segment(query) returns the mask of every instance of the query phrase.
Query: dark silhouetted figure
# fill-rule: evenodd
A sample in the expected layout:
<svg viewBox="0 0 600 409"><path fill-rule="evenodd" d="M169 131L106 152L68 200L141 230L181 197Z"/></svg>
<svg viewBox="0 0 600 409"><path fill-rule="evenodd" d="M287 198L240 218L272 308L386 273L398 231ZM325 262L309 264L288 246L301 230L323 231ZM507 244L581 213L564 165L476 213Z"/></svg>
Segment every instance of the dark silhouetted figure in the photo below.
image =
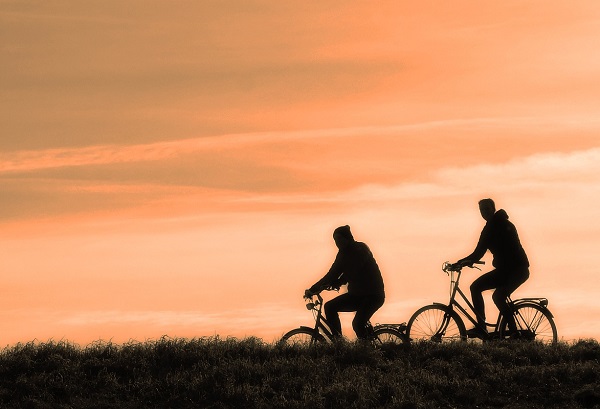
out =
<svg viewBox="0 0 600 409"><path fill-rule="evenodd" d="M480 212L486 222L475 250L469 255L458 261L457 264L468 265L480 260L488 250L492 253L494 270L484 274L475 280L470 287L474 309L479 316L479 323L482 330L476 327L468 331L468 336L486 336L480 331L486 331L484 302L482 292L486 290L495 289L492 298L494 302L507 321L510 333L516 333L516 326L513 315L507 301L507 297L529 278L529 262L526 254L521 244L515 227L508 219L508 215L505 210L501 209L497 211L493 200L488 198L479 201Z"/></svg>
<svg viewBox="0 0 600 409"><path fill-rule="evenodd" d="M341 337L341 325L338 312L350 312L357 311L352 323L354 331L359 339L367 338L367 323L375 312L383 305L385 298L383 279L379 268L368 246L364 243L355 241L349 226L345 225L335 229L333 235L335 243L339 250L334 262L326 275L311 287L305 291L305 296L316 294L328 287L338 288L342 285L347 284L347 292L325 303L324 308L326 318L335 336Z"/></svg>

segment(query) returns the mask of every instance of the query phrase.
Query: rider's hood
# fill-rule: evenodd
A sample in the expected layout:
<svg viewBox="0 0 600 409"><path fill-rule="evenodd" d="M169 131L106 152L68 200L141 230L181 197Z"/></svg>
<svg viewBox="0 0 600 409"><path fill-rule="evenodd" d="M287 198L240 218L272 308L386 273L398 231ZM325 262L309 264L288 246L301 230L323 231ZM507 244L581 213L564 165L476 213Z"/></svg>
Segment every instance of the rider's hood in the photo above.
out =
<svg viewBox="0 0 600 409"><path fill-rule="evenodd" d="M495 215L494 213L494 217L496 217L500 219L508 220L508 213L506 213L506 210L502 209L501 209L497 211Z"/></svg>
<svg viewBox="0 0 600 409"><path fill-rule="evenodd" d="M508 220L509 217L507 213L504 209L500 209L494 214L493 219L500 220Z"/></svg>

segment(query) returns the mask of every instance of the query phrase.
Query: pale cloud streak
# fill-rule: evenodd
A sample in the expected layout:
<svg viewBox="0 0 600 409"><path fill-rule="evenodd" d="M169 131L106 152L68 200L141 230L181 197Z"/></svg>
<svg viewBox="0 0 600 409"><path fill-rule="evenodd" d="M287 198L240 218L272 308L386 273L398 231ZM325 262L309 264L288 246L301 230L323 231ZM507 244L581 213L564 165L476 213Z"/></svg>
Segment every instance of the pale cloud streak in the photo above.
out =
<svg viewBox="0 0 600 409"><path fill-rule="evenodd" d="M486 164L463 168L450 168L441 170L438 174L440 182L476 189L484 189L490 185L502 185L516 187L523 184L532 186L545 185L551 186L566 185L574 187L580 184L600 187L600 147L583 151L548 153L541 153L522 158L515 158L503 164L490 165Z"/></svg>
<svg viewBox="0 0 600 409"><path fill-rule="evenodd" d="M521 137L520 132L532 132L539 134L541 130L554 131L558 128L580 132L596 131L600 126L600 121L595 119L575 118L523 118L475 118L425 122L392 126L341 128L281 132L270 132L220 135L132 145L100 145L76 148L63 148L17 151L0 153L0 173L23 172L53 168L128 163L165 160L202 152L211 152L218 155L230 151L248 149L253 153L258 155L260 160L269 161L270 155L260 156L261 150L271 153L269 145L286 146L289 153L293 155L296 145L305 142L327 146L334 148L339 145L344 150L345 139L359 140L360 149L375 147L382 141L390 145L396 145L404 149L403 138L417 139L432 138L434 147L436 143L442 145L447 139L454 140L453 132L462 132L472 134L478 132L497 132L510 129L517 139ZM546 137L537 137L542 146ZM441 133L441 136L429 135L433 132ZM506 134L499 139L511 139ZM372 160L382 160L379 155ZM386 150L390 146L384 146L381 150ZM312 152L318 157L320 152ZM341 160L347 159L342 155ZM311 160L310 155L306 159Z"/></svg>
<svg viewBox="0 0 600 409"><path fill-rule="evenodd" d="M467 165L459 167L451 166L431 170L429 176L422 181L403 181L395 185L367 184L347 191L319 194L264 195L242 199L253 202L296 203L380 203L388 205L397 201L406 201L429 198L430 199L454 196L458 193L518 191L525 189L574 190L588 188L591 194L600 189L600 147L582 151L541 153L528 156L515 158L505 162L494 164L479 164L471 166Z"/></svg>

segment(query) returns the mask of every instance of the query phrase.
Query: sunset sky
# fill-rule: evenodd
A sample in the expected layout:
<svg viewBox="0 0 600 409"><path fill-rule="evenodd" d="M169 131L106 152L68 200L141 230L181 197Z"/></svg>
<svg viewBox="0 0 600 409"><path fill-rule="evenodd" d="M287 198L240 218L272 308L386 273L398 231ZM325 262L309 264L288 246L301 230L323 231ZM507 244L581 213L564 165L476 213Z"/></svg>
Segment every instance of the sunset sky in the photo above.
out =
<svg viewBox="0 0 600 409"><path fill-rule="evenodd" d="M270 342L292 328L312 323L302 299L303 291L328 271L337 250L330 235L335 227L349 223L357 240L367 242L380 265L386 285L387 303L374 315L373 322L404 322L421 306L448 298L448 279L440 268L444 260L455 261L473 251L483 224L476 201L489 196L510 215L532 264L530 280L515 292L514 297L546 296L556 319L560 339L600 338L600 211L600 1L576 1L368 1L158 0L0 0L0 329L0 345L36 340L64 339L84 344L100 339L121 342L162 337L259 336ZM465 291L480 271L464 274ZM348 314L343 319L346 335L352 335ZM495 310L486 292L490 318Z"/></svg>

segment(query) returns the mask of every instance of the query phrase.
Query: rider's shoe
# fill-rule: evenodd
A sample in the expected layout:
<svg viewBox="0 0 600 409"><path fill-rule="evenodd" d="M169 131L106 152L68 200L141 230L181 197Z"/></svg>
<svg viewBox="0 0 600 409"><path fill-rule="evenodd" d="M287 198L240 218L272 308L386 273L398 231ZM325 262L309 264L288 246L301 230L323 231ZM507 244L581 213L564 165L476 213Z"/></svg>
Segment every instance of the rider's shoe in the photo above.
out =
<svg viewBox="0 0 600 409"><path fill-rule="evenodd" d="M469 338L475 338L486 339L488 336L488 332L485 330L479 327L475 327L466 331L468 339Z"/></svg>
<svg viewBox="0 0 600 409"><path fill-rule="evenodd" d="M523 339L520 333L516 332L511 334L510 334L506 340L514 342L515 341L520 341Z"/></svg>
<svg viewBox="0 0 600 409"><path fill-rule="evenodd" d="M526 335L520 331L516 330L516 331L511 332L508 337L507 340L514 341L524 341L528 340Z"/></svg>

